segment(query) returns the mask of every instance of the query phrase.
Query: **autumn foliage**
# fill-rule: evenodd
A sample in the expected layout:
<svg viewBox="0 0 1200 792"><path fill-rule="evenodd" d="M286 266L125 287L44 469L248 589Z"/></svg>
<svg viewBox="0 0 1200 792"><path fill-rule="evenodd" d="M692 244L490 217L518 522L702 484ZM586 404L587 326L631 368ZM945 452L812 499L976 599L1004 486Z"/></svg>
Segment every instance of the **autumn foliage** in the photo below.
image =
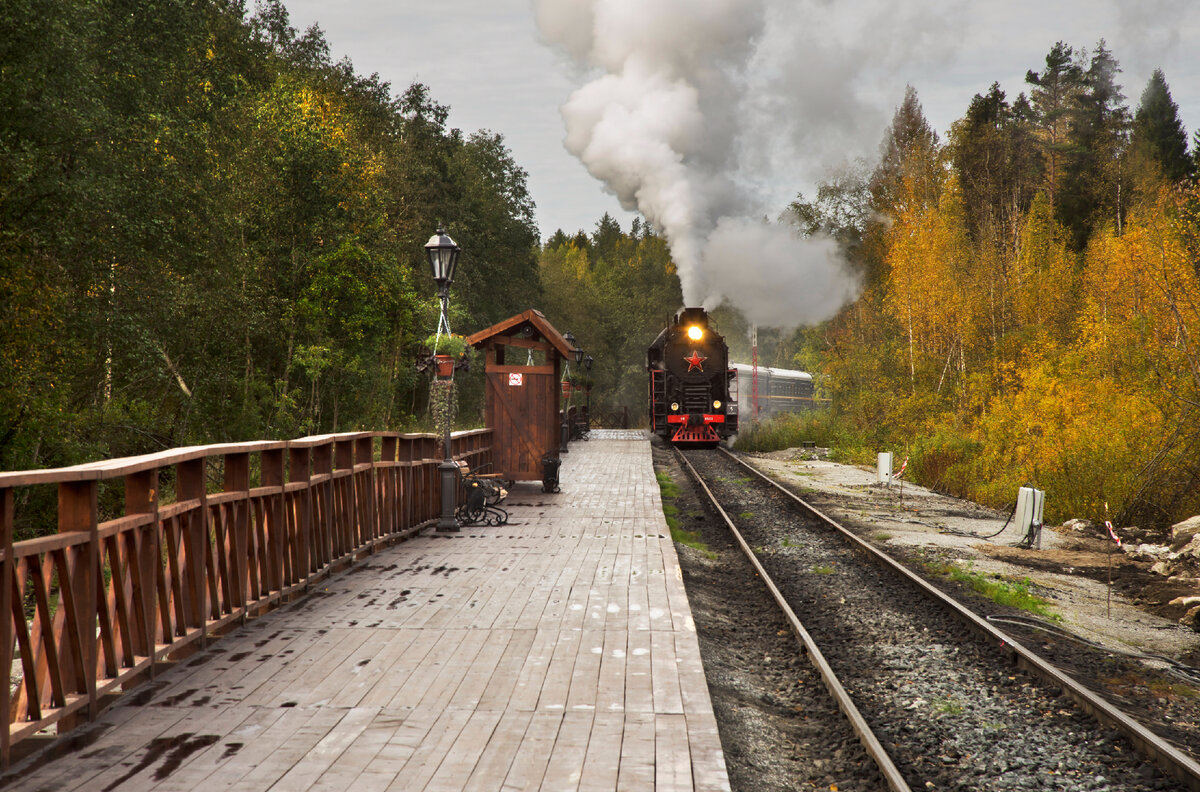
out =
<svg viewBox="0 0 1200 792"><path fill-rule="evenodd" d="M1132 524L1160 525L1200 511L1200 256L1200 187L1186 175L1172 180L1163 174L1192 171L1188 162L1167 167L1146 152L1111 80L1118 70L1103 46L1063 79L1076 81L1074 104L1062 99L1056 115L1021 98L1010 108L997 88L985 99L1003 110L990 116L986 140L968 118L956 125L945 145L926 132L927 146L909 146L897 165L886 163L895 141L924 122L913 91L898 111L871 188L873 215L860 227L854 259L870 276L863 295L826 326L797 334L797 342L818 348L839 424L847 428L865 456L882 449L910 452L912 474L924 484L1000 506L1013 502L1018 487L1029 483L1047 491L1047 519L1103 518L1106 510ZM1031 147L1018 158L997 137ZM992 158L966 156L992 145Z"/></svg>

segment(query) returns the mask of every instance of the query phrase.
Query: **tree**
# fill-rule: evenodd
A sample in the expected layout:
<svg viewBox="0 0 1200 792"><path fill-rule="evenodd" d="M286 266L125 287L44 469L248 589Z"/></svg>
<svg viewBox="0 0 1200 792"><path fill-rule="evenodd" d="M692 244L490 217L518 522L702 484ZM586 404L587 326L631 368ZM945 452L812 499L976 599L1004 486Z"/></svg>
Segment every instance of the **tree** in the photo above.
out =
<svg viewBox="0 0 1200 792"><path fill-rule="evenodd" d="M826 234L836 239L851 261L855 261L870 214L869 170L865 161L860 159L832 172L829 178L819 184L814 199L810 201L801 193L789 204L785 217L795 223L802 235Z"/></svg>
<svg viewBox="0 0 1200 792"><path fill-rule="evenodd" d="M1045 188L1053 204L1057 200L1064 162L1072 146L1069 137L1071 114L1079 94L1083 89L1083 71L1075 61L1073 48L1059 40L1045 58L1045 68L1042 72L1027 71L1026 81L1031 87L1029 100L1045 160Z"/></svg>
<svg viewBox="0 0 1200 792"><path fill-rule="evenodd" d="M1071 232L1077 249L1082 249L1096 224L1112 223L1119 233L1128 201L1124 157L1128 141L1129 113L1116 78L1121 69L1102 39L1098 44L1083 75L1083 90L1077 95L1075 106L1071 113L1071 141L1073 148L1064 170L1063 187L1056 203L1060 221Z"/></svg>
<svg viewBox="0 0 1200 792"><path fill-rule="evenodd" d="M1177 182L1193 173L1193 164L1187 153L1187 136L1178 114L1178 106L1173 100L1161 69L1155 69L1143 92L1133 121L1130 148L1134 155L1155 168L1161 176L1171 182Z"/></svg>
<svg viewBox="0 0 1200 792"><path fill-rule="evenodd" d="M607 258L613 255L618 244L624 236L619 223L606 211L601 219L597 222L595 231L592 236L594 246L593 250L596 259Z"/></svg>
<svg viewBox="0 0 1200 792"><path fill-rule="evenodd" d="M0 47L0 224L0 464L11 469L55 465L197 443L293 436L305 431L412 426L423 390L411 361L437 313L421 247L439 220L446 221L466 252L456 288L455 319L486 324L537 302L536 227L525 175L498 134L447 128L448 111L418 82L395 96L377 76L359 76L348 59L334 64L320 29L296 32L280 0L265 0L248 20L241 0L130 5L120 0L16 0L5 7L5 35Z"/></svg>
<svg viewBox="0 0 1200 792"><path fill-rule="evenodd" d="M1028 208L1037 190L1042 174L1031 120L1032 111L1023 93L1011 107L998 83L993 83L987 95L974 95L964 119L952 127L951 140L952 160L962 188L969 232L976 243L992 245L1000 259L1010 256L1017 244L1021 216Z"/></svg>
<svg viewBox="0 0 1200 792"><path fill-rule="evenodd" d="M908 208L901 200L915 200L927 205L936 203L938 187L940 183L932 154L938 148L938 136L926 120L915 89L911 85L906 87L904 99L894 114L892 122L885 134L880 149L880 162L872 175L869 186L873 210L895 214Z"/></svg>
<svg viewBox="0 0 1200 792"><path fill-rule="evenodd" d="M910 203L914 201L923 206L936 205L941 177L938 161L939 151L937 134L927 122L915 90L907 85L903 101L897 109L880 145L880 161L872 173L867 186L870 197L868 208L870 217L864 230L859 265L868 288L886 279L886 261L884 237L891 222L902 213L913 208Z"/></svg>

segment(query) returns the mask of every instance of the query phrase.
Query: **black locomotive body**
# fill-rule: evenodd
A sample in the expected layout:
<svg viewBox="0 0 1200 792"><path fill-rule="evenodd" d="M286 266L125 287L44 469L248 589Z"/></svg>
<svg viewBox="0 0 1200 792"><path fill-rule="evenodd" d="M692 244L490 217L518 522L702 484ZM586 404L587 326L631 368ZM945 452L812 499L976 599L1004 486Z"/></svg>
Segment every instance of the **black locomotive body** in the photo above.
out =
<svg viewBox="0 0 1200 792"><path fill-rule="evenodd" d="M738 424L737 393L731 393L731 383L736 383L736 372L730 369L726 341L710 324L704 308L684 308L648 347L647 368L649 373L650 417L652 431L672 444L695 447L714 447L722 440L736 433Z"/></svg>

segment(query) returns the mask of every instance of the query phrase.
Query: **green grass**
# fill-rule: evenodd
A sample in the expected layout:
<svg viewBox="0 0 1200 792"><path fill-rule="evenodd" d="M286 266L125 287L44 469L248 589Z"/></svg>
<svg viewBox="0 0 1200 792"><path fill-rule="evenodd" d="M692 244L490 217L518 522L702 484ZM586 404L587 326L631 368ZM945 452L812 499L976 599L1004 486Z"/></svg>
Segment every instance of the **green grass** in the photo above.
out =
<svg viewBox="0 0 1200 792"><path fill-rule="evenodd" d="M931 702L934 710L938 712L953 715L961 715L964 711L964 707L962 703L952 698L946 699L937 699Z"/></svg>
<svg viewBox="0 0 1200 792"><path fill-rule="evenodd" d="M664 501L677 498L679 495L679 488L671 478L669 474L663 471L658 471L655 475L659 484L661 495Z"/></svg>
<svg viewBox="0 0 1200 792"><path fill-rule="evenodd" d="M893 538L891 534L884 532L877 532L873 537L876 541L881 542L886 542L892 538Z"/></svg>
<svg viewBox="0 0 1200 792"><path fill-rule="evenodd" d="M740 424L736 448L743 451L773 451L802 446L803 441L813 441L817 446L829 447L834 445L841 432L830 409L825 408L793 413L779 414L763 421L746 421Z"/></svg>
<svg viewBox="0 0 1200 792"><path fill-rule="evenodd" d="M994 574L987 575L952 564L936 565L926 564L927 568L932 572L946 576L998 604L1015 608L1032 613L1056 622L1061 622L1063 617L1051 610L1049 602L1033 593L1030 578L1013 579Z"/></svg>
<svg viewBox="0 0 1200 792"><path fill-rule="evenodd" d="M821 565L811 567L810 571L815 574L830 575L836 572L835 568L831 566Z"/></svg>
<svg viewBox="0 0 1200 792"><path fill-rule="evenodd" d="M738 514L739 519L748 520L753 518L755 512L749 511L745 511Z"/></svg>
<svg viewBox="0 0 1200 792"><path fill-rule="evenodd" d="M711 560L716 560L718 555L707 546L700 537L698 532L688 531L676 526L670 526L671 520L668 518L668 524L671 528L671 534L673 541L701 552Z"/></svg>
<svg viewBox="0 0 1200 792"><path fill-rule="evenodd" d="M664 515L673 541L701 552L712 561L719 557L703 541L698 532L688 531L682 528L682 522L675 516L679 514L678 506L670 502L679 497L680 492L678 486L671 478L669 474L663 471L657 471L655 475L659 485Z"/></svg>

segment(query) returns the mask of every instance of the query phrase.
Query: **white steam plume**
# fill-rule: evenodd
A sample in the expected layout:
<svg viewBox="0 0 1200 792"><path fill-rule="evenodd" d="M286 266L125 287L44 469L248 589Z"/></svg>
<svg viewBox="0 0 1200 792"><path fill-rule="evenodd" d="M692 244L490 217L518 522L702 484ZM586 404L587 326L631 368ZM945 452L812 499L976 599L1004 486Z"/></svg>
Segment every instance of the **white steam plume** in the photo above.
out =
<svg viewBox="0 0 1200 792"><path fill-rule="evenodd" d="M926 59L940 51L929 43L955 16L942 5L925 13L892 0L862 0L848 25L829 0L534 0L541 36L569 56L591 80L574 92L562 108L568 149L617 196L624 209L640 211L669 241L687 305L713 306L727 298L760 324L794 325L828 318L853 296L855 286L843 268L829 239L798 239L790 230L758 220L783 208L771 205L784 181L788 199L800 188L796 176L815 178L834 149L840 157L852 157L878 142L888 112L900 98L903 80L884 73L896 61L913 55L892 43L866 58L864 33L890 41L897 30L921 30L913 45ZM882 87L887 97L873 95Z"/></svg>

